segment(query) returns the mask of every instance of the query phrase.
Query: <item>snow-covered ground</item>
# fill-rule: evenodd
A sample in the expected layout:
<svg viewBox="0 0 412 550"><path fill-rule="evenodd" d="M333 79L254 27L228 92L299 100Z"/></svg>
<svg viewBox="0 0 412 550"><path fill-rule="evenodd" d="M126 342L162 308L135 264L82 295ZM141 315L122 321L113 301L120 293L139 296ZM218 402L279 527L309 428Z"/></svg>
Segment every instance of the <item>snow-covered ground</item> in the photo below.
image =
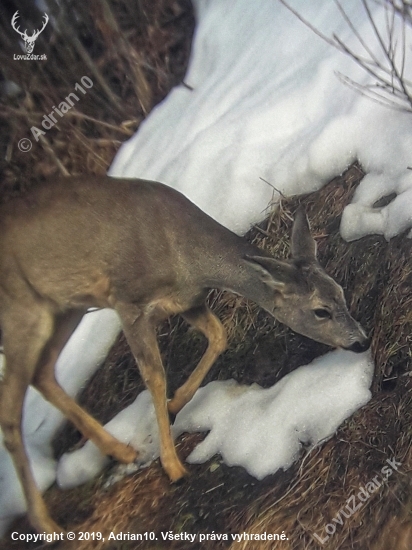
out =
<svg viewBox="0 0 412 550"><path fill-rule="evenodd" d="M172 430L175 437L185 432L208 431L205 440L197 446L188 458L189 463L202 463L219 452L226 464L243 466L252 475L259 479L282 468L288 468L298 456L302 445L314 445L331 436L348 416L369 401L371 395L369 389L374 366L368 355L339 350L317 359L307 366L302 366L284 377L270 389L264 389L256 384L249 386L241 385L232 380L213 382L198 390L195 396L177 416ZM145 390L125 409L106 425L107 430L139 449L141 464L148 464L159 456L158 433L153 405L149 392ZM63 456L58 467L58 482L64 488L72 487L93 478L110 460L103 456L94 444L89 441L80 450ZM134 469L127 466L118 469L129 471Z"/></svg>
<svg viewBox="0 0 412 550"><path fill-rule="evenodd" d="M177 188L217 220L240 234L263 216L274 189L259 178L265 179L286 195L316 190L358 158L368 173L343 215L341 234L350 241L369 233L381 233L388 239L412 226L412 134L412 116L380 106L343 85L335 73L340 72L364 85L370 77L348 58L326 44L276 0L195 0L197 24L190 64L184 85L176 87L162 104L155 108L134 137L122 146L110 170L110 175L156 179ZM230 381L208 384L178 416L175 431L212 430L204 442L191 455L193 461L204 460L219 452L229 464L240 464L258 478L281 467L288 467L297 456L301 442L314 444L332 434L343 420L368 401L372 369L369 356L336 351L290 375L268 390L240 387ZM57 364L58 378L71 395L76 395L105 356L120 328L114 313L103 311L86 315ZM57 466L51 455L50 440L63 421L60 414L31 389L25 402L24 435L39 487L46 489L55 479ZM118 415L109 426L122 439L140 446L151 441L146 456L156 457L156 428L145 391L133 405ZM361 54L361 47L339 13L335 3L325 0L315 2L289 1L310 22L329 36L335 33ZM4 531L12 518L26 509L10 459L0 446L0 533ZM94 475L105 463L88 443L84 449L62 459L58 478L63 485L73 485L92 475L78 466L87 462ZM359 0L345 0L344 7L366 42L379 58L384 58ZM394 192L397 197L385 208L372 208L376 199ZM381 29L386 25L382 8L371 1L371 8ZM404 68L410 79L412 68L408 57ZM412 28L407 27L408 53ZM237 422L229 422L234 414Z"/></svg>

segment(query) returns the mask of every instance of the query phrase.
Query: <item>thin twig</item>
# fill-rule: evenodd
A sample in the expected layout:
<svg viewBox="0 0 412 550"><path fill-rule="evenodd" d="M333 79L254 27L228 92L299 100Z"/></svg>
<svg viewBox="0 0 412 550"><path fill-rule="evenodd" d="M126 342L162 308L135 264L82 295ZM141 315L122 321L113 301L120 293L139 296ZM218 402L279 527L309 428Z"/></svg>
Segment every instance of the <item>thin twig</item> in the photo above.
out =
<svg viewBox="0 0 412 550"><path fill-rule="evenodd" d="M379 65L379 61L376 57L373 52L366 43L352 22L340 3L339 0L335 0L336 5L337 3L338 8L346 22L363 47L375 64Z"/></svg>
<svg viewBox="0 0 412 550"><path fill-rule="evenodd" d="M412 98L406 88L404 81L400 76L395 62L391 58L388 48L383 42L381 34L377 28L375 22L373 18L366 0L361 0L373 29L376 36L381 46L382 50L388 61L398 82L404 93L406 99L412 108Z"/></svg>
<svg viewBox="0 0 412 550"><path fill-rule="evenodd" d="M382 62L375 54L365 41L344 9L340 0L335 0L336 5L346 23L366 53L366 56L358 54L337 36L333 34L331 38L324 34L307 20L284 0L278 0L313 32L328 44L347 55L376 81L373 85L367 84L359 84L348 77L340 74L339 78L346 84L367 97L382 105L406 112L412 112L412 93L409 89L412 85L411 80L407 79L405 75L407 45L406 32L406 24L412 24L412 5L402 0L402 8L392 0L387 0L383 3L376 0L376 3L385 9L385 15L387 39L387 43L376 23L367 0L361 0L364 9L371 27L386 61ZM401 17L400 28L400 38L398 42L395 32L397 27L396 16ZM395 100L391 99L385 95L392 96ZM400 61L396 60L400 54Z"/></svg>
<svg viewBox="0 0 412 550"><path fill-rule="evenodd" d="M359 93L364 96L378 104L398 111L410 113L411 111L409 107L405 105L398 104L392 99L387 98L380 93L375 92L368 87L360 84L352 80L347 76L340 73L336 73L339 79L345 84L352 88Z"/></svg>
<svg viewBox="0 0 412 550"><path fill-rule="evenodd" d="M62 174L62 175L66 176L70 176L70 174L59 159L50 144L48 140L42 135L41 136L40 134L39 139L42 144L44 148L50 155L58 168Z"/></svg>
<svg viewBox="0 0 412 550"><path fill-rule="evenodd" d="M267 184L278 193L278 194L284 198L286 198L286 196L278 189L271 183L265 179L261 177L259 177L260 180Z"/></svg>

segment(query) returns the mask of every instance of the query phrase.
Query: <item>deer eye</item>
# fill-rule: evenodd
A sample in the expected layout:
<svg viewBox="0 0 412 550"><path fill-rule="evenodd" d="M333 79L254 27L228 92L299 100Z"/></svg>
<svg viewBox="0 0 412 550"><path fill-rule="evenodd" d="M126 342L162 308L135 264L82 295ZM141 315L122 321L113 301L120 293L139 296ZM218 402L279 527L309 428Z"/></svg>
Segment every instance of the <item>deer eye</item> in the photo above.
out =
<svg viewBox="0 0 412 550"><path fill-rule="evenodd" d="M321 320L327 319L331 319L331 313L327 310L323 308L318 308L313 310L315 315L317 319L323 319Z"/></svg>

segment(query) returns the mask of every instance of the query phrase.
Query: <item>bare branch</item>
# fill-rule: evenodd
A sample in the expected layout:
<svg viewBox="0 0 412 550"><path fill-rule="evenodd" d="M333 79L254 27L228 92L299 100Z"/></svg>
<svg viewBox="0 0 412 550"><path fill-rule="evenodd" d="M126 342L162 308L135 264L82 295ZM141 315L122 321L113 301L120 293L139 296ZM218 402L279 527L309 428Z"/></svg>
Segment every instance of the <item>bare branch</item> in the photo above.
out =
<svg viewBox="0 0 412 550"><path fill-rule="evenodd" d="M340 0L335 0L340 12L348 25L363 47L374 64L379 65L379 61L376 57L373 52L368 46L346 13L339 1Z"/></svg>
<svg viewBox="0 0 412 550"><path fill-rule="evenodd" d="M402 19L406 23L412 26L412 2L409 0L383 0L385 4L389 4L390 8L399 15ZM382 3L375 0L377 2L382 5Z"/></svg>
<svg viewBox="0 0 412 550"><path fill-rule="evenodd" d="M345 84L352 88L362 95L375 102L385 107L393 109L397 111L406 112L411 113L411 108L403 103L397 103L393 94L391 98L387 97L383 95L385 91L383 88L376 85L375 87L380 89L379 93L373 90L372 86L361 85L347 76L337 72L336 74L339 79ZM386 92L389 94L391 92Z"/></svg>
<svg viewBox="0 0 412 550"><path fill-rule="evenodd" d="M278 0L290 11L312 31L330 45L336 48L337 46L335 42L328 37L322 33L307 20L293 8L284 0Z"/></svg>
<svg viewBox="0 0 412 550"><path fill-rule="evenodd" d="M385 106L412 113L412 81L406 77L405 72L407 65L407 25L412 25L412 0L372 0L385 10L385 29L380 29L370 9L370 0L361 0L367 19L383 55L382 60L366 42L345 10L340 0L334 1L342 17L361 46L364 51L360 54L334 34L330 38L314 26L284 0L279 0L282 4L319 37L333 47L348 56L375 80L372 84L360 84L343 75L338 75L342 81L363 95Z"/></svg>

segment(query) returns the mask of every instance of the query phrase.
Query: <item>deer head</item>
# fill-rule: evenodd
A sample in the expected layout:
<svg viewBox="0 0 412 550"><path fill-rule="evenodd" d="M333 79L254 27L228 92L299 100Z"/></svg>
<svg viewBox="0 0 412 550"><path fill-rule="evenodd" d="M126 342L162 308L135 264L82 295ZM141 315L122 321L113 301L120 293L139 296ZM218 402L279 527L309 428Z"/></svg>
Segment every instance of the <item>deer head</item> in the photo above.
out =
<svg viewBox="0 0 412 550"><path fill-rule="evenodd" d="M308 220L303 208L297 212L292 232L291 244L292 260L281 261L268 257L252 256L246 257L260 273L263 281L272 288L271 300L264 307L278 320L302 335L333 347L339 347L356 352L362 352L368 349L370 341L357 321L355 321L348 311L342 287L326 274L316 259L316 243L311 234Z"/></svg>
<svg viewBox="0 0 412 550"><path fill-rule="evenodd" d="M49 17L45 12L44 16L44 22L42 27L40 30L34 31L30 37L27 33L27 28L24 32L20 32L19 27L16 27L16 23L18 16L18 12L17 10L11 21L12 26L15 31L22 37L25 45L26 53L32 53L34 48L35 42L38 37L44 29L49 21Z"/></svg>

